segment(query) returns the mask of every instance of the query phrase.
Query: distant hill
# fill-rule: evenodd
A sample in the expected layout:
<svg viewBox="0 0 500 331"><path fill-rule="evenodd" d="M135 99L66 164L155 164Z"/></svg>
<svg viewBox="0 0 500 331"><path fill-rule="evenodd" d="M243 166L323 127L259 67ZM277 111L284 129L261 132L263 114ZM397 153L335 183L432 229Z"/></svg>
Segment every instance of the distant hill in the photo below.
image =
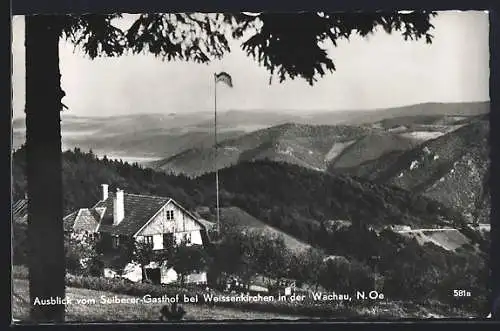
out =
<svg viewBox="0 0 500 331"><path fill-rule="evenodd" d="M295 113L284 110L274 110L232 110L220 112L217 113L217 120L218 130L240 130L248 132L257 130L273 126L276 126L288 123L303 123L304 117L299 113ZM196 126L199 128L214 130L214 114L211 114L211 117L199 122Z"/></svg>
<svg viewBox="0 0 500 331"><path fill-rule="evenodd" d="M262 128L279 125L291 122L300 124L319 125L359 125L378 122L395 118L413 117L456 116L475 116L489 113L490 106L489 101L480 101L478 102L452 103L446 103L430 102L398 107L373 109L327 110L307 110L294 112L285 110L274 109L266 110L234 110L220 113L218 117L220 128L230 128L234 129L239 126L250 125L257 128ZM210 128L213 124L212 119L207 119L199 125Z"/></svg>
<svg viewBox="0 0 500 331"><path fill-rule="evenodd" d="M62 135L63 149L71 149L78 147L84 150L92 149L98 155L114 155L126 158L161 159L169 157L191 148L205 148L213 139L214 114L210 111L179 113L172 112L166 113L136 114L113 116L76 116L69 114L62 114ZM474 103L427 103L402 107L368 110L349 110L323 111L306 110L299 112L275 109L267 110L241 110L219 111L218 122L219 141L234 138L241 134L289 123L312 125L368 125L383 121L382 128L388 128L399 120L407 124L409 119L414 120L418 117L448 116L472 116L489 113L489 102L476 102ZM24 118L13 119L13 147L17 150L25 141L25 127Z"/></svg>
<svg viewBox="0 0 500 331"><path fill-rule="evenodd" d="M315 126L302 124L289 123L252 132L233 139L225 140L219 144L217 157L218 167L222 168L237 164L239 162L267 159L295 164L315 170L325 170L328 162L325 158L334 143L343 143L358 139L361 136L367 135L372 129L362 127L340 126ZM169 173L180 173L195 176L214 170L215 150L212 148L193 148L166 159L152 162L148 164L152 168L165 171Z"/></svg>
<svg viewBox="0 0 500 331"><path fill-rule="evenodd" d="M193 113L184 115L172 114L167 115L159 114L148 114L102 117L85 117L66 115L62 117L62 140L63 150L70 149L77 147L83 150L91 150L97 155L101 156L105 155L112 158L135 159L142 161L149 161L153 159L159 159L173 155L195 146L212 146L214 141L213 129L204 129L197 127L197 123L202 120L211 118L212 114L202 113ZM20 147L25 141L25 124L23 119L15 119L13 123L13 146L14 150ZM245 131L227 130L219 133L220 139L234 138L244 133Z"/></svg>
<svg viewBox="0 0 500 331"><path fill-rule="evenodd" d="M488 100L483 102L449 103L424 103L406 106L382 109L370 110L366 111L352 112L351 117L347 111L344 118L340 123L352 125L359 124L373 123L395 118L413 117L417 116L421 117L440 116L475 116L489 113L490 109L490 104ZM324 121L328 118L322 118L324 124L330 124Z"/></svg>
<svg viewBox="0 0 500 331"><path fill-rule="evenodd" d="M341 172L364 178L379 184L386 184L403 188L427 196L463 212L472 219L477 219L481 222L488 222L489 196L488 182L489 174L489 122L484 119L478 118L470 123L454 131L434 139L428 140L417 147L406 151L393 151L384 155L379 158L348 169L335 169L336 172Z"/></svg>
<svg viewBox="0 0 500 331"><path fill-rule="evenodd" d="M133 158L141 159L146 162L177 154L196 146L203 148L208 148L214 145L214 136L212 132L192 131L185 133L162 130L151 130L144 132L115 134L104 139L98 135L86 137L84 141L79 137L67 137L65 140L65 146L77 146L84 150L91 150L95 153L102 156L105 155L112 158L135 159ZM245 133L242 131L229 131L220 133L219 134L220 139L228 139L240 136Z"/></svg>
<svg viewBox="0 0 500 331"><path fill-rule="evenodd" d="M363 125L312 125L292 123L288 123L255 131L222 141L218 146L217 157L218 167L222 168L237 164L239 162L265 159L299 165L311 169L321 171L356 167L370 161L374 161L389 153L395 153L410 150L428 140L434 139L459 128L479 118L478 116L417 116L397 117ZM160 170L175 174L185 174L189 176L197 176L214 170L215 152L213 145L202 147L188 149L170 157L148 163L153 169Z"/></svg>

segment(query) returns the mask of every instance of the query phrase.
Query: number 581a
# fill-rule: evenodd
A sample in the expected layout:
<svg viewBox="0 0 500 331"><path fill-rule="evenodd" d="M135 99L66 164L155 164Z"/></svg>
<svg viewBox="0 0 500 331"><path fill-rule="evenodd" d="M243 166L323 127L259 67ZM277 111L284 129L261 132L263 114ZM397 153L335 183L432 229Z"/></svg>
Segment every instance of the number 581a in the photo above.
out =
<svg viewBox="0 0 500 331"><path fill-rule="evenodd" d="M469 297L471 296L471 292L466 290L460 289L456 289L454 290L453 291L453 296L456 297Z"/></svg>

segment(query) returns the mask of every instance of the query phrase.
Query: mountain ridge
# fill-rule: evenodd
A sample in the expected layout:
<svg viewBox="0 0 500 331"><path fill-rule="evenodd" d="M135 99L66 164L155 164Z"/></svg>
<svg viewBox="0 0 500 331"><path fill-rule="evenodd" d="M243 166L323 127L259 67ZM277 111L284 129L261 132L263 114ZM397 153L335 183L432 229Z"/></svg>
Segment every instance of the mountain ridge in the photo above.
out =
<svg viewBox="0 0 500 331"><path fill-rule="evenodd" d="M417 147L406 151L393 151L382 156L378 159L366 162L356 167L341 169L330 169L330 171L339 172L367 179L379 184L385 184L403 188L429 197L461 211L468 215L472 221L477 214L485 214L476 221L483 222L488 222L484 209L489 209L487 180L489 171L489 122L481 118L452 132L434 139L428 140Z"/></svg>

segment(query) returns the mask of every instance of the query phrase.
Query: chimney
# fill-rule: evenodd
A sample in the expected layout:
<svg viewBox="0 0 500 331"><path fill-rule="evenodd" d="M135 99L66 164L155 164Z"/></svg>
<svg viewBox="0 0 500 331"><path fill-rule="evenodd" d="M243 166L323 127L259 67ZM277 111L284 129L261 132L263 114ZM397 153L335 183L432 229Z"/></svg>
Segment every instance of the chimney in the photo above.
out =
<svg viewBox="0 0 500 331"><path fill-rule="evenodd" d="M102 199L103 201L108 199L108 184L101 184L102 188Z"/></svg>
<svg viewBox="0 0 500 331"><path fill-rule="evenodd" d="M113 203L113 225L117 225L123 220L124 216L124 193L122 189L117 188L115 198L114 196Z"/></svg>

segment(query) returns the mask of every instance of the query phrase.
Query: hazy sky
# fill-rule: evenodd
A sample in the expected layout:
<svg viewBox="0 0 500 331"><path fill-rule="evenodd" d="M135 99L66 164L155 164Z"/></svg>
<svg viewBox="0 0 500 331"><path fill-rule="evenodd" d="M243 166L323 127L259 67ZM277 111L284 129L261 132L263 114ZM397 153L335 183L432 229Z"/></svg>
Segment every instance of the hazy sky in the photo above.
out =
<svg viewBox="0 0 500 331"><path fill-rule="evenodd" d="M269 85L269 73L234 44L230 53L221 60L208 65L179 62L164 62L151 56L139 55L90 60L68 43L60 41L60 62L62 77L62 85L67 95L62 102L70 108L69 113L76 115L110 115L132 113L161 113L203 111L213 111L213 72L226 71L232 75L234 88L218 88L218 107L221 111L240 109L257 109L307 111L328 110L367 109L397 106L425 102L456 102L489 100L489 81L488 16L486 12L465 12L452 11L440 13L432 22L435 26L433 44L429 45L424 42L405 42L400 34L389 35L381 31L365 39L354 37L349 41L342 41L331 51L337 70L326 76L311 87L302 79ZM24 116L24 17L13 17L13 97L14 117Z"/></svg>

